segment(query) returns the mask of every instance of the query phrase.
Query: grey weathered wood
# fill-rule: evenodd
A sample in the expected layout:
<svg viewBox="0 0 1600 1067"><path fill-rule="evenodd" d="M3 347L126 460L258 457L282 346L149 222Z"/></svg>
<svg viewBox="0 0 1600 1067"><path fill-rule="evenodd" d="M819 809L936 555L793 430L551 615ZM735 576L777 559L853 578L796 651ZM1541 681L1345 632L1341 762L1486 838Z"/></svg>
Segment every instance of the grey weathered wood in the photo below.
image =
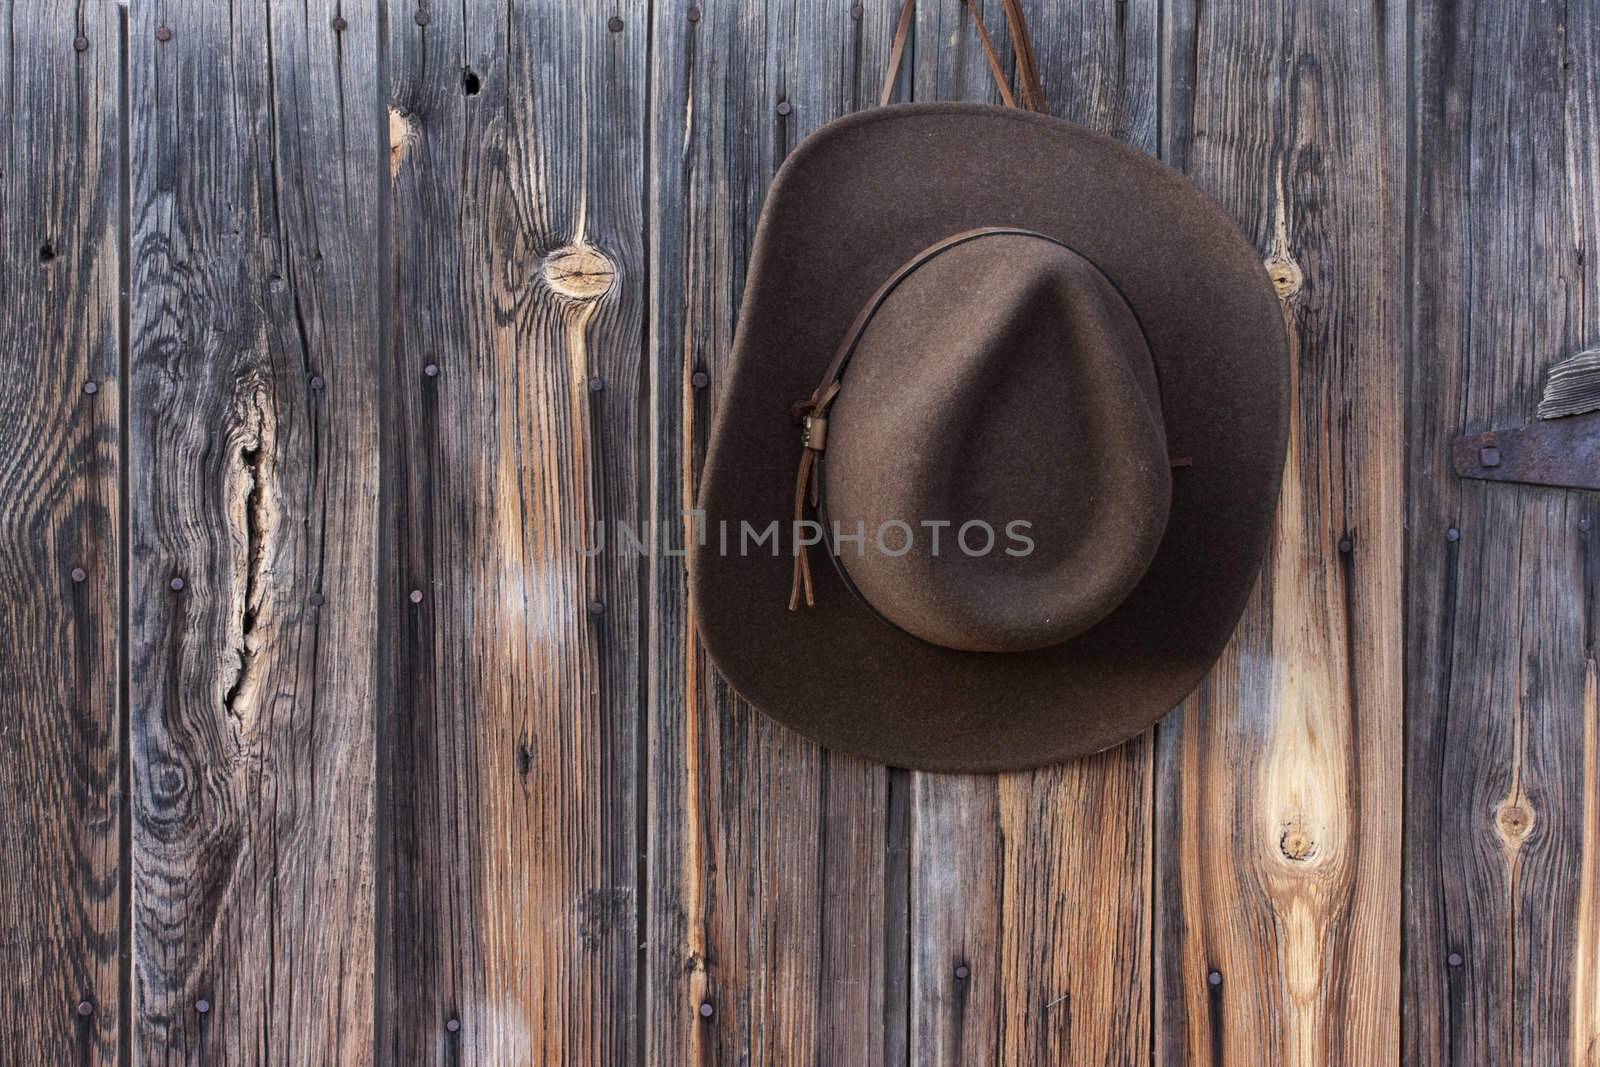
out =
<svg viewBox="0 0 1600 1067"><path fill-rule="evenodd" d="M0 253L0 510L0 972L0 1059L43 1064L116 1063L121 1008L117 953L121 936L118 626L120 587L118 512L120 371L118 310L120 158L118 16L113 6L41 1L0 21Z"/></svg>
<svg viewBox="0 0 1600 1067"><path fill-rule="evenodd" d="M911 929L911 789L912 775L907 769L890 769L886 789L887 822L885 843L883 920L884 928L884 1049L882 1062L887 1065L906 1065L910 1063Z"/></svg>
<svg viewBox="0 0 1600 1067"><path fill-rule="evenodd" d="M1405 362L1405 206L1407 15L1405 5L1203 4L1169 0L1163 54L1169 70L1162 152L1224 206L1258 247L1284 303L1291 350L1290 440L1277 526L1256 595L1224 656L1192 698L1159 726L1157 1059L1163 1063L1378 1064L1398 1059L1402 709L1403 370Z"/></svg>
<svg viewBox="0 0 1600 1067"><path fill-rule="evenodd" d="M1146 1063L1150 1037L1150 827L1153 742L1147 734L1110 753L1028 773L987 776L912 775L911 1064ZM1028 3L1024 5L1050 110L1151 152L1156 149L1156 7L1151 4L1077 7ZM958 0L922 4L916 26L916 93L918 99L999 100L968 9ZM1011 40L1000 3L987 4L987 27L1011 66Z"/></svg>
<svg viewBox="0 0 1600 1067"><path fill-rule="evenodd" d="M1404 1051L1406 1063L1594 1064L1600 1056L1600 747L1594 681L1598 592L1593 495L1456 479L1450 467L1453 436L1532 421L1551 361L1600 338L1592 251L1600 241L1600 102L1600 12L1592 1L1556 6L1420 0L1417 9L1417 146L1409 479Z"/></svg>
<svg viewBox="0 0 1600 1067"><path fill-rule="evenodd" d="M385 635L384 828L381 843L384 973L378 1006L380 1061L405 1066L428 1063L628 1064L637 1058L637 777L641 692L641 559L617 550L616 523L641 529L648 374L643 361L645 66L649 20L645 3L473 3L390 4L388 30L392 191L385 461L386 566L377 598ZM607 524L607 551L585 558L597 523Z"/></svg>
<svg viewBox="0 0 1600 1067"><path fill-rule="evenodd" d="M1555 361L1546 377L1543 393L1536 410L1539 419L1552 419L1600 410L1600 349L1592 349Z"/></svg>
<svg viewBox="0 0 1600 1067"><path fill-rule="evenodd" d="M646 1063L876 1064L890 1047L884 1022L887 974L904 972L904 960L885 959L884 898L887 770L880 766L823 750L754 712L725 687L694 638L680 559L658 557L651 566L649 746ZM886 63L894 13L889 4L870 3L853 16L851 0L785 0L756 4L658 2L653 15L651 249L652 513L678 546L727 358L750 246L768 182L783 158L805 134L833 118L874 102Z"/></svg>
<svg viewBox="0 0 1600 1067"><path fill-rule="evenodd" d="M131 360L129 448L134 1051L141 1063L370 1063L372 1046L375 614L377 523L378 198L383 164L375 73L376 12L345 10L347 29L335 31L336 0L295 7L169 0L131 5L128 54L131 157Z"/></svg>

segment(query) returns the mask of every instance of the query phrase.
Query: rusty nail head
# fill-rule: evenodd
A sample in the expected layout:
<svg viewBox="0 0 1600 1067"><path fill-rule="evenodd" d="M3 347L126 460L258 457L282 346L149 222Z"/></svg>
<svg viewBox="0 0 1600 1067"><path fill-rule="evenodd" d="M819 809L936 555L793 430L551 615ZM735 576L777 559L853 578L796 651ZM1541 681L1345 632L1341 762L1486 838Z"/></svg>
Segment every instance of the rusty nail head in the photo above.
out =
<svg viewBox="0 0 1600 1067"><path fill-rule="evenodd" d="M861 19L864 13L864 7L860 4L856 4L851 7L850 12L851 17L857 20Z"/></svg>
<svg viewBox="0 0 1600 1067"><path fill-rule="evenodd" d="M74 567L70 573L71 579L76 583L80 583L86 580L87 575L85 570L81 567Z"/></svg>
<svg viewBox="0 0 1600 1067"><path fill-rule="evenodd" d="M1353 543L1350 538L1346 537L1341 539L1338 545L1339 553L1349 555L1353 548Z"/></svg>
<svg viewBox="0 0 1600 1067"><path fill-rule="evenodd" d="M691 384L696 388L704 388L709 382L709 377L707 373L703 371L695 371L691 377Z"/></svg>
<svg viewBox="0 0 1600 1067"><path fill-rule="evenodd" d="M95 381L91 380L85 382L82 387L82 391L88 395L93 395L97 394L99 390L99 384Z"/></svg>
<svg viewBox="0 0 1600 1067"><path fill-rule="evenodd" d="M613 15L608 21L608 27L611 32L621 32L624 26L623 20L619 16Z"/></svg>
<svg viewBox="0 0 1600 1067"><path fill-rule="evenodd" d="M335 16L332 22L332 29L336 32L343 32L348 26L346 19L341 16Z"/></svg>
<svg viewBox="0 0 1600 1067"><path fill-rule="evenodd" d="M419 26L427 26L431 20L429 12L425 9L420 9L415 13L414 18L415 23Z"/></svg>
<svg viewBox="0 0 1600 1067"><path fill-rule="evenodd" d="M1447 958L1447 963L1452 967L1458 967L1462 965L1464 961L1464 957L1458 952L1450 952Z"/></svg>
<svg viewBox="0 0 1600 1067"><path fill-rule="evenodd" d="M89 41L87 37L80 35L75 37L73 42L75 50L80 53L86 51L89 47Z"/></svg>
<svg viewBox="0 0 1600 1067"><path fill-rule="evenodd" d="M423 367L423 373L428 377L437 377L439 373L439 368L436 363L430 362Z"/></svg>
<svg viewBox="0 0 1600 1067"><path fill-rule="evenodd" d="M157 40L164 43L170 41L173 35L172 30L168 27L164 25L158 28L155 35Z"/></svg>
<svg viewBox="0 0 1600 1067"><path fill-rule="evenodd" d="M322 390L325 385L324 379L319 375L314 375L310 380L310 385L313 390Z"/></svg>
<svg viewBox="0 0 1600 1067"><path fill-rule="evenodd" d="M412 604L420 604L423 599L423 592L419 589L412 589L409 594L409 599Z"/></svg>
<svg viewBox="0 0 1600 1067"><path fill-rule="evenodd" d="M710 1018L714 1013L714 1005L709 1001L702 1001L698 1009L699 1013L702 1018Z"/></svg>
<svg viewBox="0 0 1600 1067"><path fill-rule="evenodd" d="M591 615L598 616L603 615L606 609L604 603L599 600L593 600L589 606L589 611Z"/></svg>
<svg viewBox="0 0 1600 1067"><path fill-rule="evenodd" d="M588 385L589 392L601 392L605 387L605 381L603 377L597 376L589 378Z"/></svg>
<svg viewBox="0 0 1600 1067"><path fill-rule="evenodd" d="M88 1016L94 1013L94 1009L93 1004L88 1000L83 1000L78 1003L76 1010L79 1016Z"/></svg>
<svg viewBox="0 0 1600 1067"><path fill-rule="evenodd" d="M697 6L692 6L688 9L687 16L688 20L692 23L700 21L701 15L701 9Z"/></svg>
<svg viewBox="0 0 1600 1067"><path fill-rule="evenodd" d="M1220 985L1222 981L1222 976L1219 970L1211 970L1207 977L1208 984L1214 987Z"/></svg>
<svg viewBox="0 0 1600 1067"><path fill-rule="evenodd" d="M1479 449L1479 462L1482 467L1498 467L1501 463L1501 456L1500 451L1497 447L1487 446Z"/></svg>
<svg viewBox="0 0 1600 1067"><path fill-rule="evenodd" d="M1453 542L1459 541L1461 535L1459 529L1451 527L1446 530L1446 537L1448 541Z"/></svg>
<svg viewBox="0 0 1600 1067"><path fill-rule="evenodd" d="M194 1006L196 1011L201 1014L208 1014L211 1008L210 1002L206 999L202 998L197 1000Z"/></svg>
<svg viewBox="0 0 1600 1067"><path fill-rule="evenodd" d="M173 591L180 591L184 589L186 583L182 577L173 577L169 583L170 587Z"/></svg>
<svg viewBox="0 0 1600 1067"><path fill-rule="evenodd" d="M777 106L777 113L781 116L786 116L790 114L792 110L792 104L787 100L781 100Z"/></svg>
<svg viewBox="0 0 1600 1067"><path fill-rule="evenodd" d="M459 1032L462 1024L458 1018L453 1017L446 1021L446 1028L448 1032L455 1033Z"/></svg>
<svg viewBox="0 0 1600 1067"><path fill-rule="evenodd" d="M956 978L960 980L965 980L970 977L970 969L965 963L956 967L954 973Z"/></svg>
<svg viewBox="0 0 1600 1067"><path fill-rule="evenodd" d="M323 594L319 592L313 592L309 598L310 605L314 607L319 607L325 605L325 598Z"/></svg>

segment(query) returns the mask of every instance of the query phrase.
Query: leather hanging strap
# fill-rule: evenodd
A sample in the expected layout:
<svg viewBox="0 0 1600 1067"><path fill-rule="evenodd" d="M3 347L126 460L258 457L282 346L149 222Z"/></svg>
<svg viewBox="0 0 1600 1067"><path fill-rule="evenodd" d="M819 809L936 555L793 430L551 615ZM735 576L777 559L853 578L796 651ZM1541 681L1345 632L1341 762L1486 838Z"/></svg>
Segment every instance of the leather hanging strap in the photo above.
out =
<svg viewBox="0 0 1600 1067"><path fill-rule="evenodd" d="M1045 112L1047 107L1025 16L1020 6L1020 0L1002 0L1012 40L1023 109ZM879 106L886 106L891 101L913 22L916 0L904 0L897 19L895 34L892 41L889 65L880 95ZM1004 105L1011 108L1019 107L1018 102L1010 87L997 51L973 0L962 0L972 16L987 61Z"/></svg>
<svg viewBox="0 0 1600 1067"><path fill-rule="evenodd" d="M1016 63L1016 73L1023 107L1036 112L1046 113L1048 108L1026 19L1019 0L1001 0L1011 36Z"/></svg>
<svg viewBox="0 0 1600 1067"><path fill-rule="evenodd" d="M885 106L890 103L898 76L914 15L916 0L904 0L898 16L895 34L892 41L889 64L880 94L879 106Z"/></svg>

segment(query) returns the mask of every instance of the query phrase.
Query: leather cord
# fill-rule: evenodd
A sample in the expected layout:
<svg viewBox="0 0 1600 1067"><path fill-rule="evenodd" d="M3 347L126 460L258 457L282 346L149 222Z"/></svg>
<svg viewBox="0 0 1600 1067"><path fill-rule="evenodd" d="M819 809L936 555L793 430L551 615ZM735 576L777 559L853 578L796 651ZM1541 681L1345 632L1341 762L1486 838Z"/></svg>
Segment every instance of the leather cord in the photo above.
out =
<svg viewBox="0 0 1600 1067"><path fill-rule="evenodd" d="M1046 112L1047 106L1026 19L1018 0L1002 0L1004 10L1014 49L1022 108L1038 112ZM889 64L880 94L879 105L886 106L891 102L912 24L917 0L904 0L899 13L891 48ZM961 0L972 16L990 69L1005 107L1017 108L1019 104L1009 85L997 51L974 0Z"/></svg>
<svg viewBox="0 0 1600 1067"><path fill-rule="evenodd" d="M1016 64L1016 73L1024 108L1037 112L1047 112L1048 108L1026 19L1019 0L1001 0L1012 40Z"/></svg>

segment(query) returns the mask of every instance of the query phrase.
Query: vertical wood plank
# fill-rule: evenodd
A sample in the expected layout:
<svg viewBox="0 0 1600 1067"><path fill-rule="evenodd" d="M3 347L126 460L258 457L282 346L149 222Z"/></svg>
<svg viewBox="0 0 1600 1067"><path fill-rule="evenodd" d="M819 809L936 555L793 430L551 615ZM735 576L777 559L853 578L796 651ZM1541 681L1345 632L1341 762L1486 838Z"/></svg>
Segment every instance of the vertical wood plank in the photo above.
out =
<svg viewBox="0 0 1600 1067"><path fill-rule="evenodd" d="M1195 695L1159 727L1158 1056L1163 1063L1268 1063L1298 1065L1393 1063L1398 1059L1402 698L1401 623L1404 456L1403 448L1405 119L1407 16L1406 5L1202 4L1170 0L1167 12L1164 154L1225 206L1258 244L1284 303L1293 364L1290 442L1276 532L1256 595L1227 653Z"/></svg>
<svg viewBox="0 0 1600 1067"><path fill-rule="evenodd" d="M387 645L382 924L391 934L378 1010L383 1063L627 1064L637 1059L637 761L641 671L641 560L626 551L584 556L602 523L614 548L618 523L641 530L647 374L642 362L646 4L638 2L508 4L499 0L388 6L392 207L385 498L386 566L378 601Z"/></svg>
<svg viewBox="0 0 1600 1067"><path fill-rule="evenodd" d="M698 646L689 612L681 559L658 556L650 566L654 619L650 651L646 1063L872 1064L903 1045L904 1018L885 1026L886 985L903 978L904 958L885 958L896 942L884 927L888 772L881 766L826 751L771 722L737 699ZM651 504L655 524L680 547L731 338L751 243L767 186L783 158L806 134L835 117L873 102L885 68L894 12L889 4L830 0L776 0L763 4L675 0L655 5L651 108L652 415Z"/></svg>
<svg viewBox="0 0 1600 1067"><path fill-rule="evenodd" d="M996 776L912 775L911 1064L1148 1063L1150 1035L1150 864L1152 737L1147 733L1110 752L1056 767ZM1067 7L1024 3L1051 113L1105 132L1152 154L1156 150L1157 34L1155 5L1118 3ZM921 4L916 29L916 99L999 100L968 11L958 0ZM986 25L1009 65L1010 39L999 3L989 3Z"/></svg>
<svg viewBox="0 0 1600 1067"><path fill-rule="evenodd" d="M1512 6L1425 0L1419 4L1414 329L1410 442L1407 832L1404 1010L1406 1062L1532 1064L1600 1062L1600 1014L1595 975L1600 972L1600 837L1594 672L1597 590L1594 496L1552 489L1456 480L1448 455L1453 435L1531 421L1548 366L1600 336L1596 280L1588 257L1600 241L1600 61L1596 4Z"/></svg>
<svg viewBox="0 0 1600 1067"><path fill-rule="evenodd" d="M1587 661L1582 711L1584 727L1582 774L1583 804L1581 830L1581 844L1575 943L1571 959L1570 1062L1584 1065L1600 1062L1600 684L1593 655ZM1592 594L1587 600L1591 606L1598 601ZM1426 1019L1428 1013L1417 1013Z"/></svg>
<svg viewBox="0 0 1600 1067"><path fill-rule="evenodd" d="M118 518L120 368L119 293L120 182L119 29L115 7L51 1L27 5L0 21L0 297L0 514L0 857L0 1044L21 1063L111 1064L118 1055L121 860L118 615L121 606Z"/></svg>
<svg viewBox="0 0 1600 1067"><path fill-rule="evenodd" d="M371 1057L376 512L378 477L374 289L380 156L373 12L344 11L348 26L336 29L337 0L298 5L217 5L205 0L160 0L130 7L131 247L130 579L136 1042L140 1063L368 1063Z"/></svg>

